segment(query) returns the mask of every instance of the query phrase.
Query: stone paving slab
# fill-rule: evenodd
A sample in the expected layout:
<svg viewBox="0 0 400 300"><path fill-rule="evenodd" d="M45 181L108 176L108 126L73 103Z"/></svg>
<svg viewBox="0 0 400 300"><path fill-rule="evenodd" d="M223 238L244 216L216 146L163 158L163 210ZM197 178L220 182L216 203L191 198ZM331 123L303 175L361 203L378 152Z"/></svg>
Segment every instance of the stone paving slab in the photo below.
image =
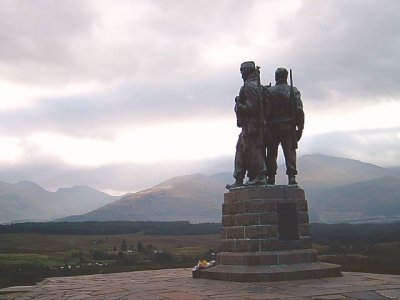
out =
<svg viewBox="0 0 400 300"><path fill-rule="evenodd" d="M61 299L77 300L82 299L104 299L167 300L202 300L209 299L213 300L252 299L290 300L301 299L323 300L346 299L400 299L400 276L363 273L355 273L343 272L343 277L277 282L249 282L245 283L239 282L217 281L206 279L192 279L191 269L165 269L147 271L79 276L75 277L61 277L49 278L34 286L28 287L15 287L0 289L0 300Z"/></svg>

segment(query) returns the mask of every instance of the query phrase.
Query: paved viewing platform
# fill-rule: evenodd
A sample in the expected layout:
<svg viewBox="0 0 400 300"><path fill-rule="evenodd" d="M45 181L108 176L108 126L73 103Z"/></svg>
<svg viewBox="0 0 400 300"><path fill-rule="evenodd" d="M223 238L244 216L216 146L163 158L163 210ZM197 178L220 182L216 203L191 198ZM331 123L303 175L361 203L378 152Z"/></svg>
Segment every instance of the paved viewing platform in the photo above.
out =
<svg viewBox="0 0 400 300"><path fill-rule="evenodd" d="M253 282L249 283L220 281L205 279L193 279L191 269L165 269L161 270L142 271L122 273L90 275L85 276L48 278L34 286L24 287L15 287L0 289L0 299L16 299L20 300L27 299L68 299L72 300L85 299L127 299L148 300L175 299L190 300L211 299L226 300L239 299L323 299L327 300L336 299L369 299L373 300L386 299L400 299L400 276L364 273L343 272L343 277L289 281L283 282Z"/></svg>

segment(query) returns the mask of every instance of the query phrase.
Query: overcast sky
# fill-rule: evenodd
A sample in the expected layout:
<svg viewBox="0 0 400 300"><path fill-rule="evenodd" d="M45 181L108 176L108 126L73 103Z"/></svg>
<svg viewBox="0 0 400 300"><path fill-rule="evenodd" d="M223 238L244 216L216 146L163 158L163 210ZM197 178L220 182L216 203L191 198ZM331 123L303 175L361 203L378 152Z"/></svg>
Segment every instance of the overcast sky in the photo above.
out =
<svg viewBox="0 0 400 300"><path fill-rule="evenodd" d="M13 182L32 180L51 190L74 185L87 185L116 194L146 188L172 176L201 172L208 174L232 170L234 150L239 130L236 126L233 103L242 83L238 67L242 61L253 60L261 66L262 84L272 83L276 67L293 68L294 85L301 91L306 115L305 129L298 154L320 153L357 159L387 167L400 165L400 34L400 2L396 0L257 1L159 0L66 1L46 0L0 0L0 181Z"/></svg>

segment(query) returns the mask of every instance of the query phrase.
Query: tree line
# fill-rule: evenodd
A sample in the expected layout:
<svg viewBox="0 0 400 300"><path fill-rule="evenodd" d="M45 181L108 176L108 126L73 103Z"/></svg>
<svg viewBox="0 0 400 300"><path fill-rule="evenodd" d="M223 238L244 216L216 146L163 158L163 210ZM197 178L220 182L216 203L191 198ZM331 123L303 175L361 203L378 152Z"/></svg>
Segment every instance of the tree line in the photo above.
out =
<svg viewBox="0 0 400 300"><path fill-rule="evenodd" d="M311 233L313 242L321 244L335 245L340 246L359 245L394 242L400 242L400 222L393 222L391 223L380 223L358 224L327 224L317 223L311 224Z"/></svg>
<svg viewBox="0 0 400 300"><path fill-rule="evenodd" d="M220 232L221 224L217 223L206 223L192 224L187 221L164 222L148 221L107 221L103 222L91 221L86 222L36 222L16 223L5 225L0 225L0 234L9 233L30 233L53 234L74 234L81 235L121 234L142 233L146 235L195 235L214 234Z"/></svg>
<svg viewBox="0 0 400 300"><path fill-rule="evenodd" d="M221 229L221 223L206 223L192 224L187 221L161 222L153 221L109 221L103 222L89 221L87 222L37 222L17 223L6 225L0 225L0 234L9 233L30 233L53 234L102 235L100 234L123 234L142 233L146 235L194 235L219 234ZM328 224L316 223L310 224L313 242L322 244L337 245L385 243L386 242L400 241L400 222L395 222L391 223L367 224Z"/></svg>

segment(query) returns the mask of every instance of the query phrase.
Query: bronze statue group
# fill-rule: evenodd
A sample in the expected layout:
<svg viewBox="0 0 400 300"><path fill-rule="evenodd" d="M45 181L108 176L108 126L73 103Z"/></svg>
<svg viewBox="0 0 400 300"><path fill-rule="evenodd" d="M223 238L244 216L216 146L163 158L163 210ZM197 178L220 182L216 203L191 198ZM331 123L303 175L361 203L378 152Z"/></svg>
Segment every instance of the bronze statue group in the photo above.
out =
<svg viewBox="0 0 400 300"><path fill-rule="evenodd" d="M277 162L278 146L281 145L284 154L289 185L297 185L296 178L297 173L296 164L296 150L304 128L304 113L300 93L292 84L292 77L290 71L290 84L288 84L288 71L284 68L278 68L275 73L275 86L261 86L259 69L252 60L241 64L240 70L244 83L240 90L239 95L235 99L235 111L237 119L237 126L242 129L236 146L234 173L235 182L226 186L227 190L241 186L274 185L277 168ZM243 183L246 173L248 178L247 182Z"/></svg>

